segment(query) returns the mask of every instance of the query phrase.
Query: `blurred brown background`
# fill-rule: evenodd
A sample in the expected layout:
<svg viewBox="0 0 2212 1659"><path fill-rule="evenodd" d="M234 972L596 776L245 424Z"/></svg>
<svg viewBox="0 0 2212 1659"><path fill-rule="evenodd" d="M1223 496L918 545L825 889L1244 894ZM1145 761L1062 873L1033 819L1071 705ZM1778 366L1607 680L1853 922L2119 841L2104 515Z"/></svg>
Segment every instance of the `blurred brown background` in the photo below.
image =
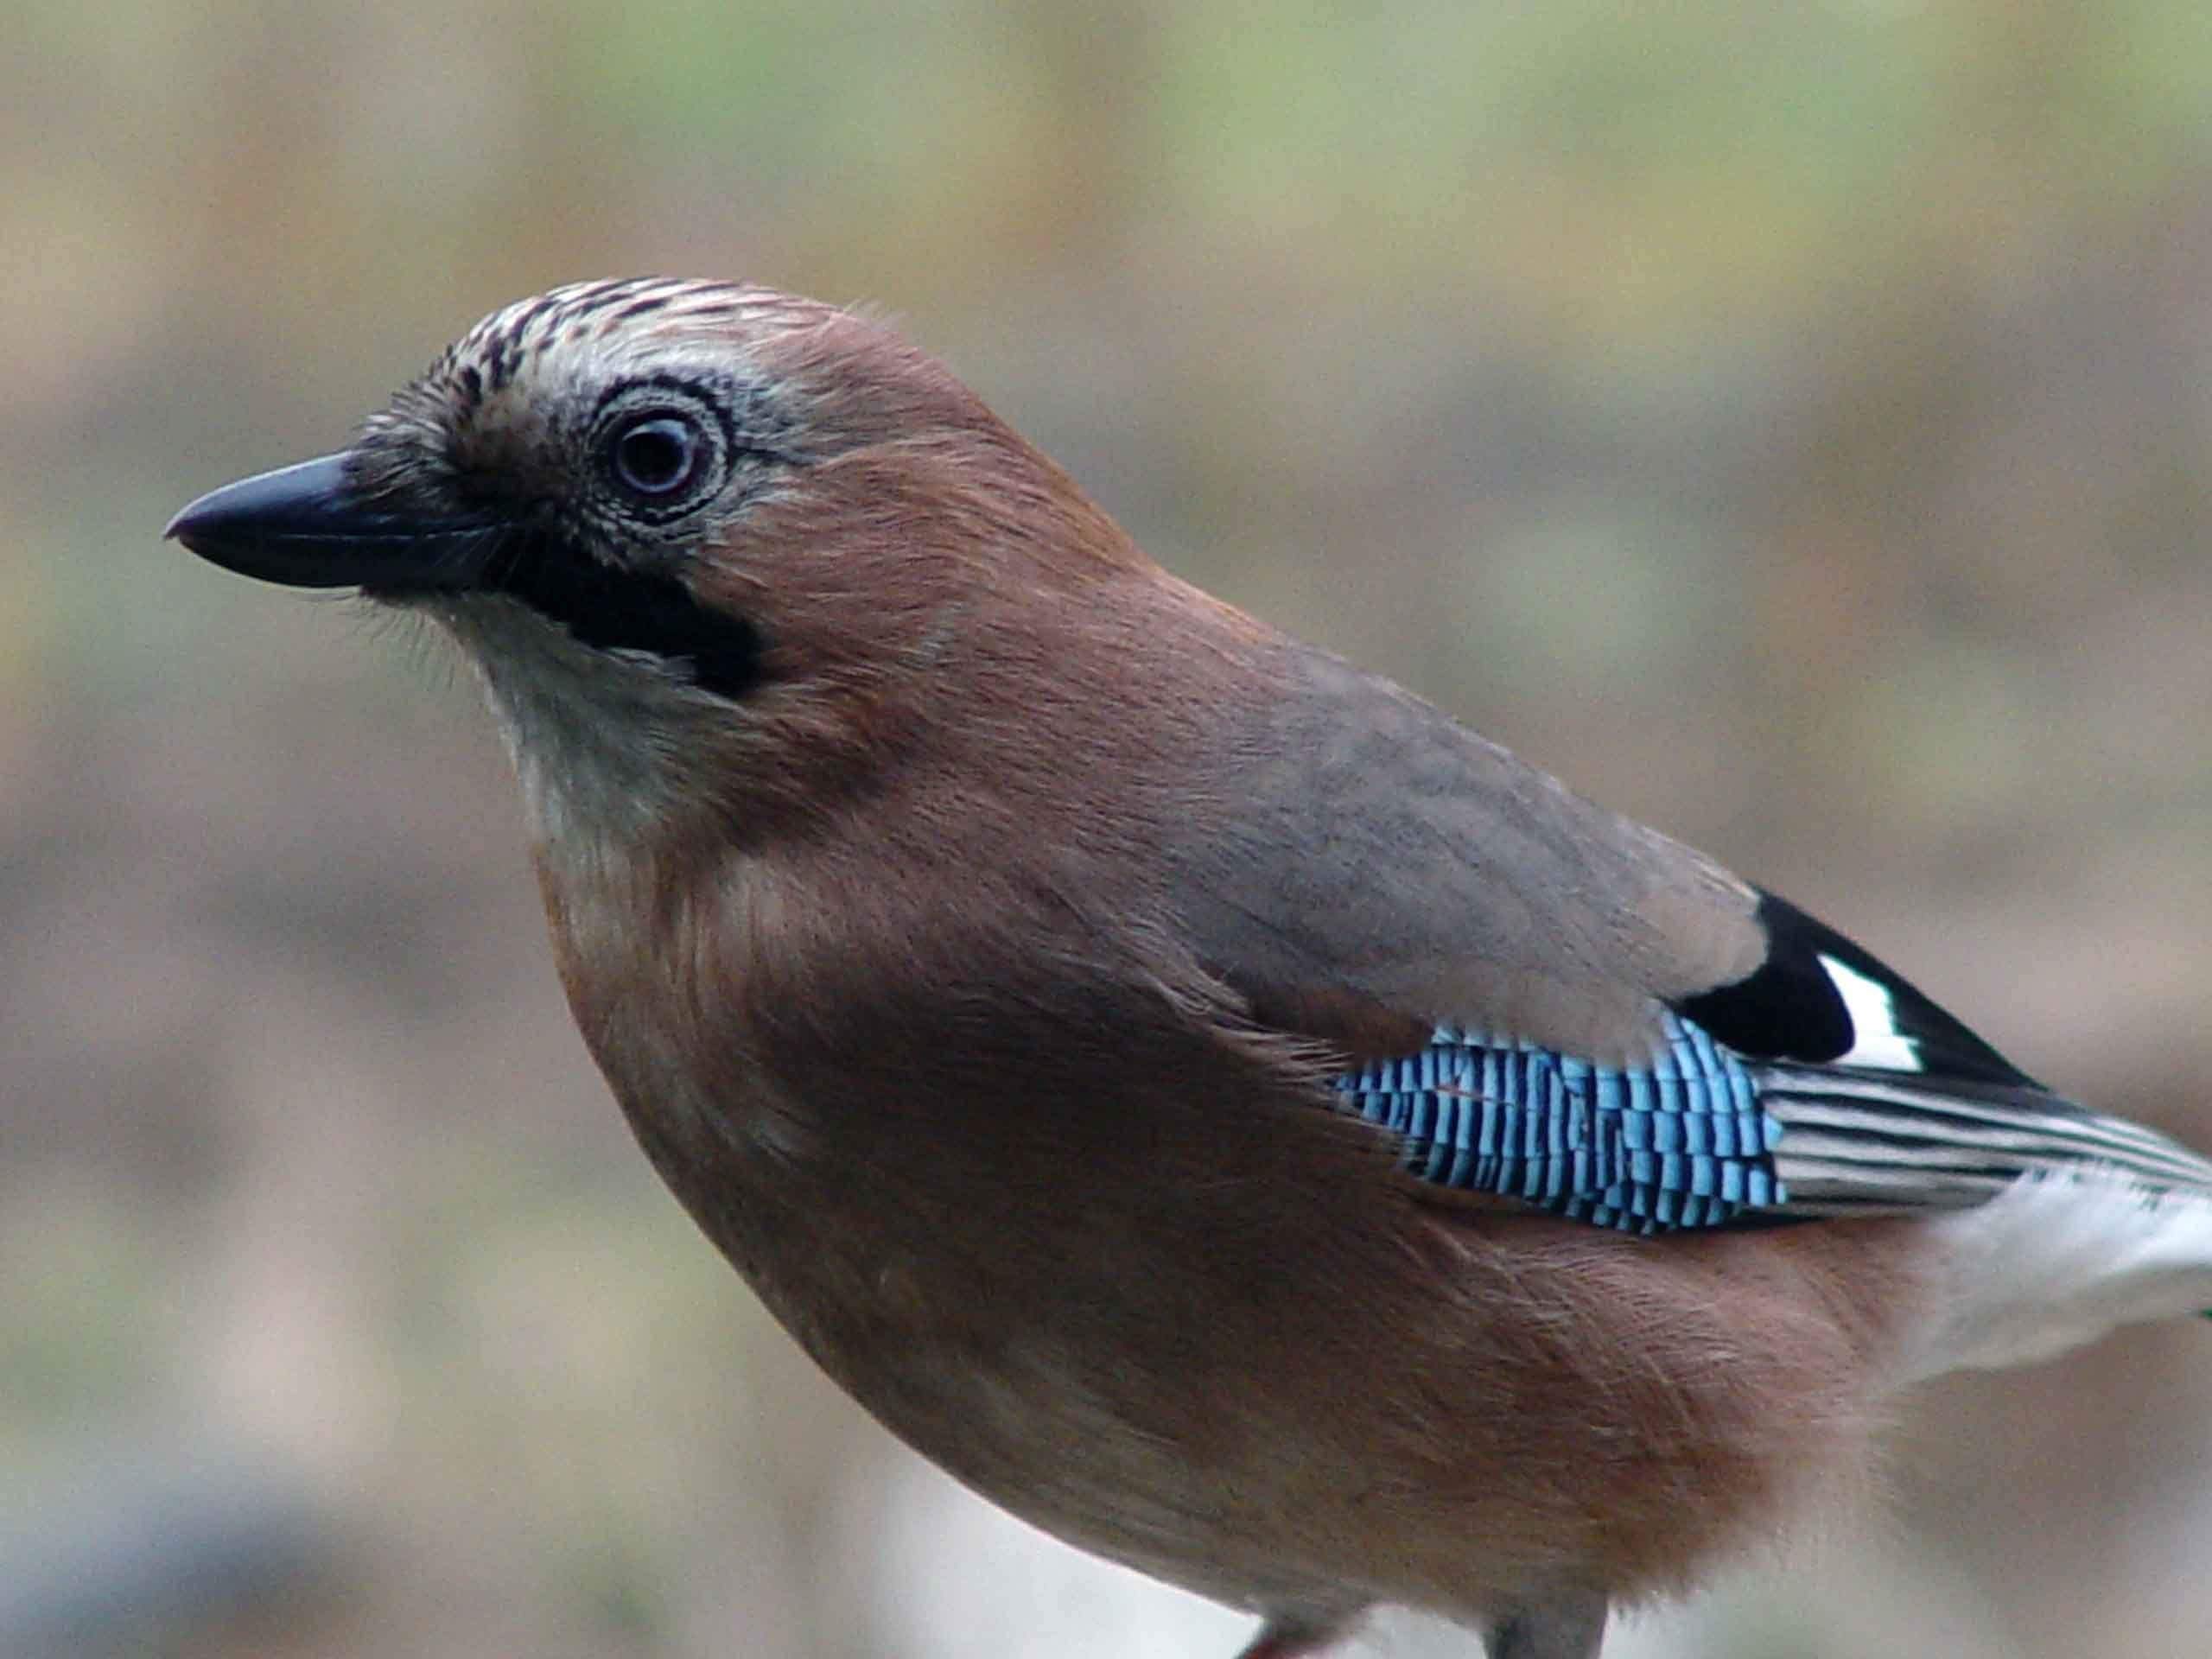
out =
<svg viewBox="0 0 2212 1659"><path fill-rule="evenodd" d="M572 1034L547 958L505 765L465 681L353 608L228 579L156 538L175 505L238 474L320 452L483 310L562 279L642 271L738 276L887 308L1071 467L1166 563L1245 605L1405 679L1606 802L1658 823L1849 927L2056 1085L2212 1143L2212 12L2199 0L1322 5L512 3L10 5L0 25L0 1655L1226 1656L1236 1620L1059 1551L925 1472L818 1381L653 1183ZM2212 1329L2134 1331L2059 1366L1929 1391L1895 1434L1891 1503L1847 1514L1784 1563L1633 1629L1624 1655L1802 1659L1870 1654L2171 1659L2212 1648Z"/></svg>

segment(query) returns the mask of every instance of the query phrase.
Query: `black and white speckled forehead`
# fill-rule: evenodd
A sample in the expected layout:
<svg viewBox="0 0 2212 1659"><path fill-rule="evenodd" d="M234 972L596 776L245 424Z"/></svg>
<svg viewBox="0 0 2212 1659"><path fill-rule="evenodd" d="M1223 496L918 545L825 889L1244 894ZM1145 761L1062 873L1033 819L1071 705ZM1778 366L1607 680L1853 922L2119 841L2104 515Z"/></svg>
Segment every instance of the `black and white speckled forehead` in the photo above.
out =
<svg viewBox="0 0 2212 1659"><path fill-rule="evenodd" d="M485 318L447 351L432 373L444 372L448 385L464 401L479 402L531 384L540 364L576 353L612 361L617 371L696 343L703 334L726 348L740 335L798 325L830 314L826 308L760 288L710 281L648 277L569 284L514 303Z"/></svg>
<svg viewBox="0 0 2212 1659"><path fill-rule="evenodd" d="M739 445L781 450L798 423L752 356L753 341L835 316L833 308L756 287L703 280L646 277L569 284L508 305L480 321L363 426L351 461L355 486L370 498L429 485L457 483L463 474L499 475L522 486L543 466L550 481L562 469L560 437L589 419L613 388L651 378L695 385L728 415Z"/></svg>

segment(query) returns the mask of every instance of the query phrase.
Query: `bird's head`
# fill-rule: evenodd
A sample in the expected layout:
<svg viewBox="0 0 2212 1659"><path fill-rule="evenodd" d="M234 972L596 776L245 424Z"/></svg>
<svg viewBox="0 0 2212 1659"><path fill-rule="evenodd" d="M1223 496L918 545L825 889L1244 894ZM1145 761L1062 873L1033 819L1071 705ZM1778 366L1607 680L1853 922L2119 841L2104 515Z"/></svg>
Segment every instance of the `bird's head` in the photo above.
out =
<svg viewBox="0 0 2212 1659"><path fill-rule="evenodd" d="M1152 568L1058 468L1016 437L944 367L868 318L762 288L646 278L572 285L506 307L477 324L363 427L352 448L215 490L180 512L168 533L227 569L292 586L350 588L442 623L474 658L502 716L543 835L581 821L604 831L701 804L760 826L783 807L819 811L930 719L931 686L973 682L951 658L991 649L988 609L1011 594L1065 592Z"/></svg>

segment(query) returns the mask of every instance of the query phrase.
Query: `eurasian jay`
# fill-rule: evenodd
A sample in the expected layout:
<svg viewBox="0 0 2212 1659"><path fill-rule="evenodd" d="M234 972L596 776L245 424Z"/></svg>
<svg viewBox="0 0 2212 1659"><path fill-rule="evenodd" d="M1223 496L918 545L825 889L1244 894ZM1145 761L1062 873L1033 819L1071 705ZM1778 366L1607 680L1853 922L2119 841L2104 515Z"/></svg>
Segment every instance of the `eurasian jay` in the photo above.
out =
<svg viewBox="0 0 2212 1659"><path fill-rule="evenodd" d="M639 279L563 287L480 321L337 454L215 490L179 514L168 533L232 570L299 587L346 587L442 625L472 659L514 756L561 976L583 1034L648 1155L705 1231L821 1365L888 1427L982 1494L1071 1542L1264 1617L1247 1659L1322 1653L1372 1605L1409 1604L1484 1629L1497 1659L1590 1659L1612 1605L1683 1587L1859 1463L1885 1401L1916 1378L2047 1357L2119 1324L2212 1306L2212 1165L2158 1133L2059 1099L1847 938L1683 845L1592 804L1402 689L1285 636L1169 575L944 367L870 319L753 286Z"/></svg>

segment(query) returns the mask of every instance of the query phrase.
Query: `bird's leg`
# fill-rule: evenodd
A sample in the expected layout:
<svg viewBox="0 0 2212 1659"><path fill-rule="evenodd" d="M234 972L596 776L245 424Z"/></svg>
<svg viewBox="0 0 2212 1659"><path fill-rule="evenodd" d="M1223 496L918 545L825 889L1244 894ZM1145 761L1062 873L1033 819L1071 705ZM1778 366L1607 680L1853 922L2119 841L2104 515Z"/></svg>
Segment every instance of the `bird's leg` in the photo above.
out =
<svg viewBox="0 0 2212 1659"><path fill-rule="evenodd" d="M1271 1618L1247 1648L1238 1656L1238 1659L1319 1659L1345 1633L1344 1624L1319 1624L1296 1618Z"/></svg>
<svg viewBox="0 0 2212 1659"><path fill-rule="evenodd" d="M1501 1618L1492 1629L1488 1643L1489 1659L1599 1659L1607 1620L1607 1601L1601 1594L1566 1595L1541 1608L1526 1609Z"/></svg>

